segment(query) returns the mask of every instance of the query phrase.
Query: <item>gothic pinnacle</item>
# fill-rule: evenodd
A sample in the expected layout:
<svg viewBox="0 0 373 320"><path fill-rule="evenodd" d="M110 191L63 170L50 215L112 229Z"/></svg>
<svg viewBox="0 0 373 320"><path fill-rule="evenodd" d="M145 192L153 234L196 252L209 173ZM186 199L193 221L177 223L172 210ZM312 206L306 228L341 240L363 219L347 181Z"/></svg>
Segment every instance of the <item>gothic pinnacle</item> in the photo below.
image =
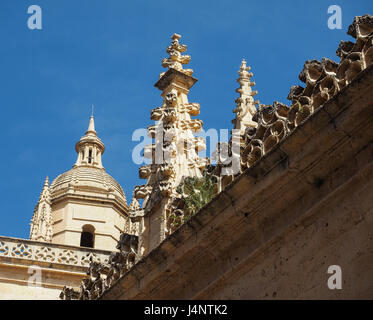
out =
<svg viewBox="0 0 373 320"><path fill-rule="evenodd" d="M253 98L258 92L252 90L252 86L256 83L251 81L251 77L253 76L252 72L248 72L252 69L246 64L246 59L243 59L238 72L239 76L237 80L238 84L239 82L240 87L236 89L236 92L239 93L239 97L235 101L236 107L233 111L236 115L236 119L233 120L235 130L239 128L242 134L247 126L256 126L256 123L252 120L252 116L254 115L256 111L255 104L257 103Z"/></svg>
<svg viewBox="0 0 373 320"><path fill-rule="evenodd" d="M46 176L46 179L45 179L43 187L41 193L40 192L39 202L43 199L48 199L49 195L49 178L50 177Z"/></svg>
<svg viewBox="0 0 373 320"><path fill-rule="evenodd" d="M44 183L44 187L46 187L47 186L48 188L49 184L49 178L47 175Z"/></svg>

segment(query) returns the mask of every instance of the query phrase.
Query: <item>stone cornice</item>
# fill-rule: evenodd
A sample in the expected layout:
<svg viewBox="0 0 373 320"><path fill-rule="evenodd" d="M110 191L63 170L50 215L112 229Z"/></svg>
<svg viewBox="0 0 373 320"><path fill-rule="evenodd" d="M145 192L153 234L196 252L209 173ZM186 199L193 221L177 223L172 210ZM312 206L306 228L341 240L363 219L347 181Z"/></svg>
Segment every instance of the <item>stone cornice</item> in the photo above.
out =
<svg viewBox="0 0 373 320"><path fill-rule="evenodd" d="M93 202L97 203L100 205L106 205L104 206L112 205L124 216L128 216L128 205L120 202L116 199L114 194L112 198L87 195L76 193L68 193L64 192L60 194L62 195L57 196L52 199L52 206L59 204L61 201L68 200L73 200L80 203Z"/></svg>
<svg viewBox="0 0 373 320"><path fill-rule="evenodd" d="M171 68L167 70L167 72L153 85L158 89L163 91L164 90L172 83L177 83L179 78L182 82L187 84L187 89L190 89L198 80L195 78L184 73Z"/></svg>

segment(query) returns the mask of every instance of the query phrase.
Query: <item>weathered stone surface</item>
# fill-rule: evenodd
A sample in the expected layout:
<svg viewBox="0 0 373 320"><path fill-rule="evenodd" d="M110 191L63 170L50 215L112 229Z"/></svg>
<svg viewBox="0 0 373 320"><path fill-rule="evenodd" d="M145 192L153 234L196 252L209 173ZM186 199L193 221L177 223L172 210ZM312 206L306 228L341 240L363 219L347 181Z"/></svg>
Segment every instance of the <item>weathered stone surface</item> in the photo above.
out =
<svg viewBox="0 0 373 320"><path fill-rule="evenodd" d="M82 280L86 277L86 273L92 260L104 263L108 261L110 251L98 250L90 248L82 248L78 247L54 244L54 243L6 237L0 237L0 300L5 299L58 299L60 293L64 286L69 286L74 288L78 288ZM41 283L34 283L28 284L31 275L29 267L32 267L33 272L40 271Z"/></svg>
<svg viewBox="0 0 373 320"><path fill-rule="evenodd" d="M154 269L133 286L126 286L127 290L115 291L110 289L103 294L102 299L290 299L336 299L373 298L372 278L373 246L372 175L373 161L373 66L363 72L339 94L329 101L266 154L267 168L272 161L272 170L260 171L253 175L261 160L249 168L221 193L190 220L198 219L199 229L185 237L181 236L189 227L189 223L182 226L153 251L151 255L158 255L164 248L167 253L164 267ZM331 290L327 288L328 265L341 265L343 273L343 290ZM130 275L138 268L136 264L117 283L123 287ZM279 148L286 151L286 164L280 161L276 152ZM141 264L148 264L150 257L143 257ZM288 147L297 145L298 138L302 141L301 148ZM302 132L308 132L308 139ZM172 240L181 237L179 241Z"/></svg>
<svg viewBox="0 0 373 320"><path fill-rule="evenodd" d="M169 164L140 169L140 175L148 179L148 184L135 189L135 196L145 199L144 210L135 201L132 206L132 219L143 222L140 243L151 243L156 246L140 246L139 261L130 268L124 263L114 282L105 282L106 270L104 266L92 266L91 278L88 299L200 299L243 298L247 299L288 298L373 298L373 282L363 282L363 276L373 280L372 214L373 92L373 17L366 15L355 19L348 32L357 42L342 42L337 51L342 60L338 63L327 59L306 61L299 77L306 87L292 86L288 98L293 103L290 107L278 102L270 106L260 105L255 114L250 111L255 104L251 98L250 77L245 63L241 64L235 126L243 137L239 143L239 152L234 151L233 134L228 146L228 155L240 154L241 172L222 177L222 169L228 166L221 159L219 150L217 166L207 171L218 180L218 195L178 229L167 229L167 224L156 222L160 215L148 214L161 211L165 208L181 210L171 198L176 176L182 171ZM173 123L178 117L174 110L179 104L177 91L181 90L185 97L193 83L192 70L183 70L182 65L189 62L190 57L181 55L187 48L178 43L180 36L175 34L171 45L166 51L171 55L161 63L171 69L162 74L156 86L162 90L165 105L151 111L151 118ZM327 271L329 265L339 265L347 272L344 291L329 290L327 286ZM186 132L198 130L203 124L197 120L180 121L180 128ZM186 103L180 107L191 115L198 114L199 105ZM176 150L171 142L162 146L169 156L176 155ZM145 153L154 158L155 147L151 145ZM77 296L74 292L65 289L64 298ZM176 131L170 124L160 128L170 132ZM157 129L151 126L148 131L152 137ZM193 169L203 168L205 164L201 163Z"/></svg>
<svg viewBox="0 0 373 320"><path fill-rule="evenodd" d="M180 35L174 33L171 44L166 50L170 57L162 59L162 66L169 69L161 75L155 86L162 91L163 102L162 106L151 110L151 119L158 121L155 125L148 127L148 134L154 139L154 143L146 147L143 155L152 160L150 165L141 167L139 172L140 178L147 179L146 184L134 188L134 198L143 199L142 206L138 206L137 199L133 200L134 205L130 207L130 215L132 220L139 224L139 258L146 255L176 229L175 219L176 213L180 213L181 219L184 213L180 206L180 195L175 191L185 177L202 177L202 172L207 163L204 159L199 158L198 153L206 148L204 139L200 137L195 137L194 134L202 129L203 121L190 118L199 114L200 108L199 103L189 103L188 98L188 92L198 79L192 78L193 71L189 69L184 69L183 65L189 63L191 57L183 54L186 50L186 46L179 43Z"/></svg>

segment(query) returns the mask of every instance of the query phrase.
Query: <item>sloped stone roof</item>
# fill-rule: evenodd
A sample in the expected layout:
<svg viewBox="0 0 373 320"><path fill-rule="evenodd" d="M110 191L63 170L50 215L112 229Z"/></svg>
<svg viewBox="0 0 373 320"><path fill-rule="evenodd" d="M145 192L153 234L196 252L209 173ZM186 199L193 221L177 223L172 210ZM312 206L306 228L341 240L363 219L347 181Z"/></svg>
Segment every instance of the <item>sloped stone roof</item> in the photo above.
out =
<svg viewBox="0 0 373 320"><path fill-rule="evenodd" d="M51 196L52 200L60 196L65 193L67 189L72 187L76 190L90 190L99 193L112 193L119 202L126 205L126 197L124 191L117 181L102 168L97 168L90 166L78 166L58 176L51 184Z"/></svg>

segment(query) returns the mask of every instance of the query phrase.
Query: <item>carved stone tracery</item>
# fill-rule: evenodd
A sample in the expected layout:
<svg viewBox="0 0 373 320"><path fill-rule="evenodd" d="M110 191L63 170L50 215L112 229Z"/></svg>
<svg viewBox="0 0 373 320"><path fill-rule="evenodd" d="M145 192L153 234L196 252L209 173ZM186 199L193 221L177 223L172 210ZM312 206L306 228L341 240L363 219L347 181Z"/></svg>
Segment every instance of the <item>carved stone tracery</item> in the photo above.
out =
<svg viewBox="0 0 373 320"><path fill-rule="evenodd" d="M369 15L359 17L355 17L354 21L349 28L347 33L356 39L355 43L342 41L336 53L342 59L337 63L324 57L321 62L316 60L309 60L305 63L302 71L299 76L300 80L305 83L304 87L297 85L291 88L288 97L292 104L289 107L276 101L272 106L260 106L252 119L258 123L256 128L246 128L243 149L242 147L241 160L242 170L253 165L257 161L274 146L318 109L334 96L344 87L350 83L363 70L373 63L373 17Z"/></svg>

